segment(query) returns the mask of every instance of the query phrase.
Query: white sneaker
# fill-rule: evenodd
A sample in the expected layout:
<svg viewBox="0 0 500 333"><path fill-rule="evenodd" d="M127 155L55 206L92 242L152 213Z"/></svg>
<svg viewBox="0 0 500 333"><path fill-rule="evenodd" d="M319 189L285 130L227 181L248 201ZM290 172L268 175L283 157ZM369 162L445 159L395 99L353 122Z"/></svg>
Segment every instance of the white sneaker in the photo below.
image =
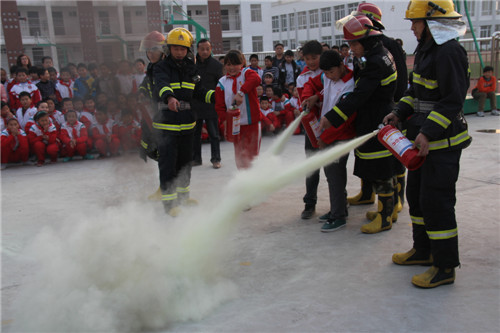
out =
<svg viewBox="0 0 500 333"><path fill-rule="evenodd" d="M500 116L500 112L497 110L495 109L491 111L491 115L498 116Z"/></svg>
<svg viewBox="0 0 500 333"><path fill-rule="evenodd" d="M477 117L484 117L484 115L485 117L484 112L479 112L479 110L476 114Z"/></svg>

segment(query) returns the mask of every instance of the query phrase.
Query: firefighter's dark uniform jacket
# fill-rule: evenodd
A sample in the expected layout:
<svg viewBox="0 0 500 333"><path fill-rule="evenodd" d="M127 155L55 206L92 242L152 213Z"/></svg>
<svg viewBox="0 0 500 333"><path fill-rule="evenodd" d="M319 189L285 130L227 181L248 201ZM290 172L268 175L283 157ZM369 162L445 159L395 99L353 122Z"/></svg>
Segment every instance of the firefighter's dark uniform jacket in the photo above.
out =
<svg viewBox="0 0 500 333"><path fill-rule="evenodd" d="M141 122L141 144L140 155L146 162L148 155L151 159L158 160L158 153L157 149L152 132L152 123L150 124L145 121L147 120L143 118ZM156 101L153 97L153 69L156 63L152 63L150 62L147 67L146 74L139 88L139 92L148 98L151 102L151 108L152 116L154 117L158 110L158 106Z"/></svg>
<svg viewBox="0 0 500 333"><path fill-rule="evenodd" d="M429 42L421 44L417 47L413 72L412 84L398 104L394 112L401 121L407 120L407 136L410 140L414 140L420 131L429 138L430 150L449 149L461 149L467 147L470 143L471 139L468 132L462 109L469 84L469 71L467 55L463 47L455 40L450 40L439 47L432 38ZM447 84L438 84L443 82Z"/></svg>
<svg viewBox="0 0 500 333"><path fill-rule="evenodd" d="M399 100L404 94L407 89L408 85L408 76L406 62L406 57L402 48L400 44L393 39L383 34L380 38L384 46L392 55L396 66L397 72L397 79L396 90L394 96L395 103L399 101Z"/></svg>
<svg viewBox="0 0 500 333"><path fill-rule="evenodd" d="M421 255L432 254L434 267L451 268L459 265L457 222L455 216L456 190L455 185L458 178L461 150L469 145L471 141L462 109L469 83L469 70L466 50L455 40L451 40L441 45L437 45L433 38L428 41L419 43L416 52L412 84L393 112L403 121L407 119L407 137L413 141L419 133L423 133L429 140L429 152L423 165L417 170L408 172L407 189L407 196L412 223L414 247Z"/></svg>
<svg viewBox="0 0 500 333"><path fill-rule="evenodd" d="M180 64L175 62L169 55L168 57L156 64L153 69L154 78L153 85L153 96L159 102L164 103L157 114L154 119L153 126L155 129L168 131L173 135L181 135L193 132L196 122L195 116L191 108L185 109L179 109L178 112L172 111L167 109L168 99L170 96L174 97L179 101L184 101L188 103L194 98L206 103L214 103L214 90L208 90L202 86L194 61L188 58L184 58Z"/></svg>
<svg viewBox="0 0 500 333"><path fill-rule="evenodd" d="M329 112L325 116L333 126L338 127L346 121L354 112L358 111L355 123L356 133L359 136L369 133L377 129L386 115L392 111L394 105L393 98L396 86L397 74L395 65L391 55L379 41L365 56L367 62L358 64L354 69L355 87L353 92L343 99ZM381 180L391 178L394 174L394 156L374 137L356 150L356 161L354 174L361 178L369 180Z"/></svg>

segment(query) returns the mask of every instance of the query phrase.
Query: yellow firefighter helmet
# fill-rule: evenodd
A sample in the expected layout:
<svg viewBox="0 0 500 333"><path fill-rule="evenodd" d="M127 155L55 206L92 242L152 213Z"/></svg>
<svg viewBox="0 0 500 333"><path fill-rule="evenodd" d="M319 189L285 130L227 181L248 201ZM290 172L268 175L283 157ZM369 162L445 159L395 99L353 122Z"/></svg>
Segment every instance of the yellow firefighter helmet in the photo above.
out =
<svg viewBox="0 0 500 333"><path fill-rule="evenodd" d="M455 11L454 4L452 0L435 0L431 1L425 0L411 0L408 5L406 12L405 19L411 20L424 19L454 19L462 17L462 15Z"/></svg>
<svg viewBox="0 0 500 333"><path fill-rule="evenodd" d="M176 45L183 46L189 48L190 48L192 44L194 39L191 33L191 32L184 28L174 28L168 33L167 38L167 45Z"/></svg>

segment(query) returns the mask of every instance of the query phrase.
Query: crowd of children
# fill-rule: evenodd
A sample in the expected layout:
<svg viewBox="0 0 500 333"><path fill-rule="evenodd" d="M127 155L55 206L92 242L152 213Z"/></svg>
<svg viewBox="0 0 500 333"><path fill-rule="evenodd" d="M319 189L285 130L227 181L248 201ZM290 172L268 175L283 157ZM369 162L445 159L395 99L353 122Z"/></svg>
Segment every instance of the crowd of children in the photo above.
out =
<svg viewBox="0 0 500 333"><path fill-rule="evenodd" d="M85 159L102 158L117 155L124 152L134 152L138 150L141 138L141 128L140 123L143 113L138 109L141 97L138 93L138 88L145 76L145 62L139 58L133 64L123 59L118 65L112 63L94 64L69 64L60 70L54 69L51 57L43 57L41 66L33 66L28 56L21 54L16 65L10 68L10 79L7 78L7 73L2 67L2 98L0 126L2 144L2 170L10 163L35 163L38 167L43 165L48 157L53 164L60 158L66 162L72 160L74 156L80 156Z"/></svg>

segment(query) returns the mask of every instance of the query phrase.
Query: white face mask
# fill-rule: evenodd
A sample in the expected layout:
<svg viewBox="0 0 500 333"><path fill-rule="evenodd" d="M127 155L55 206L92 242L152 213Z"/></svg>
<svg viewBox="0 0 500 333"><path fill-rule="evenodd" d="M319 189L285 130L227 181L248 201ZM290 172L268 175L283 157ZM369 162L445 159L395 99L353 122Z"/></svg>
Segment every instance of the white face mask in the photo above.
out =
<svg viewBox="0 0 500 333"><path fill-rule="evenodd" d="M432 35L435 41L439 46L450 40L465 36L466 30L466 23L459 19L434 19L432 20L427 20L427 24Z"/></svg>

